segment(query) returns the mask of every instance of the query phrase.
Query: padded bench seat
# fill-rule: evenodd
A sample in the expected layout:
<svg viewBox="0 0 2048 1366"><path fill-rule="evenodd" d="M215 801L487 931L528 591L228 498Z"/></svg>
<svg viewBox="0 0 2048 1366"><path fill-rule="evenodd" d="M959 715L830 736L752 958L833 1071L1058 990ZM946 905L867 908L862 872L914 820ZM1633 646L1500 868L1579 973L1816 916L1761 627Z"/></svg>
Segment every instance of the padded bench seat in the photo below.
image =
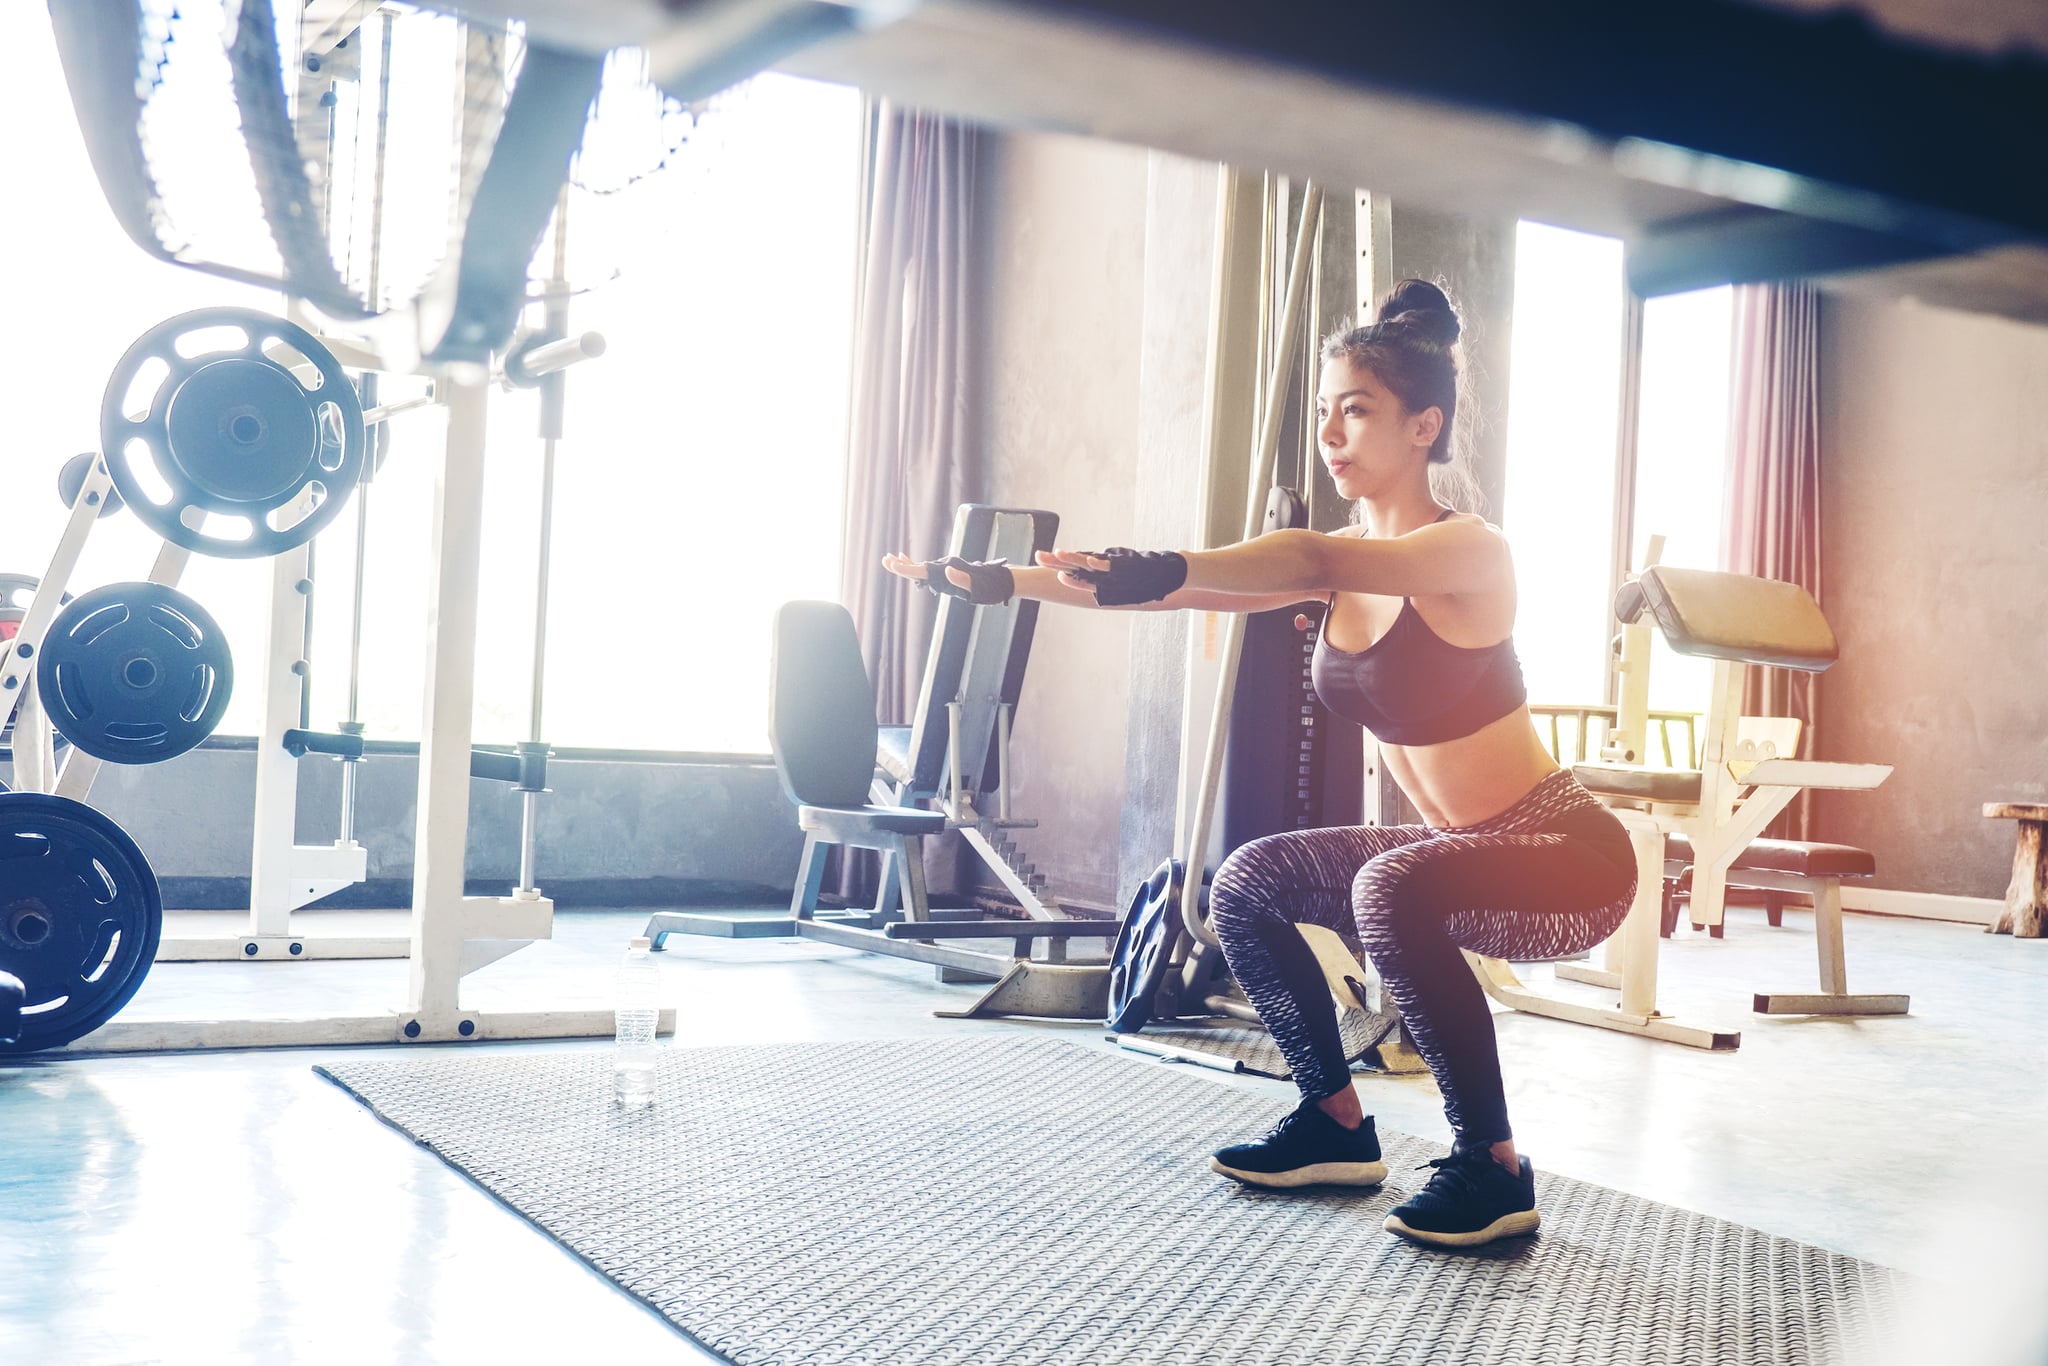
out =
<svg viewBox="0 0 2048 1366"><path fill-rule="evenodd" d="M1734 860L1731 870L1754 869L1807 877L1869 877L1875 874L1875 856L1863 849L1836 844L1766 839L1759 839L1751 842ZM1666 862L1690 863L1693 859L1693 850L1688 838L1681 834L1667 834L1665 841Z"/></svg>
<svg viewBox="0 0 2048 1366"><path fill-rule="evenodd" d="M833 808L805 805L798 808L798 823L801 830L856 847L878 847L865 841L876 835L921 837L943 833L947 819L944 813L919 809L869 805L861 808Z"/></svg>
<svg viewBox="0 0 2048 1366"><path fill-rule="evenodd" d="M1695 804L1701 800L1702 776L1700 770L1599 763L1574 764L1572 771L1576 779L1592 793L1675 804Z"/></svg>

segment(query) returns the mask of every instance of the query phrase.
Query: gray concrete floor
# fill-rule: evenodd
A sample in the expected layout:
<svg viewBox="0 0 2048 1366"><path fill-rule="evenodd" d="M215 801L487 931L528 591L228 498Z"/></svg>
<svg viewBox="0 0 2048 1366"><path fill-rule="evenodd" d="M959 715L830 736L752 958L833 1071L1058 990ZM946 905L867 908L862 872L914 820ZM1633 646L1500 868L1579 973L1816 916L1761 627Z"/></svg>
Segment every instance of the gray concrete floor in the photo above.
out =
<svg viewBox="0 0 2048 1366"><path fill-rule="evenodd" d="M339 1049L17 1060L0 1065L0 1363L693 1361L709 1359L666 1324L310 1070ZM2005 1311L2004 1286L2029 1283L2038 1306L2048 1185L2048 1090L2033 1059L2048 1020L2048 944L1987 937L1971 927L1854 916L1849 927L1851 985L1913 994L1911 1017L1863 1021L1751 1016L1754 989L1810 989L1815 974L1810 916L1793 911L1779 930L1738 908L1725 941L1683 934L1665 949L1663 1003L1675 1016L1743 1030L1740 1051L1714 1055L1527 1016L1496 1017L1513 1114L1524 1150L1550 1170L1760 1227L1925 1276L1952 1312L1974 1295L1989 1318ZM676 939L661 960L665 989L678 1008L677 1046L1031 1030L1106 1049L1100 1026L938 1020L930 1011L970 1000L974 988L938 985L920 965L793 941ZM211 1018L395 1008L405 997L405 963L158 964L123 1018ZM473 976L464 1003L478 1007L602 1005L620 945L644 923L644 912L561 913L555 935ZM1383 1127L1440 1138L1447 1133L1428 1079L1366 1077L1358 1085ZM1941 1351L1898 1360L1992 1361L2000 1348L1962 1349L1946 1316ZM1291 1101L1285 1084L1198 1073L1272 1095L1276 1117ZM2007 1345L2041 1324L1998 1320ZM587 1049L591 1042L465 1046ZM233 933L239 916L200 922Z"/></svg>

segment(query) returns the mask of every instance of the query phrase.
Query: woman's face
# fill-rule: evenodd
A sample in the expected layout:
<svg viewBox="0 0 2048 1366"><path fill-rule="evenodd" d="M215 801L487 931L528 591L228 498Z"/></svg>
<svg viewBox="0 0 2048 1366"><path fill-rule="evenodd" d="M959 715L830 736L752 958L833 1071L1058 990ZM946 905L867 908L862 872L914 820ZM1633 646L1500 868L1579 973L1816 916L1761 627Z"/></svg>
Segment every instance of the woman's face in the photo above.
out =
<svg viewBox="0 0 2048 1366"><path fill-rule="evenodd" d="M1369 369L1354 364L1349 358L1341 357L1324 362L1317 400L1318 444L1338 491L1348 499L1375 496L1409 477L1418 462L1424 462L1441 424L1441 411L1433 406L1411 414Z"/></svg>

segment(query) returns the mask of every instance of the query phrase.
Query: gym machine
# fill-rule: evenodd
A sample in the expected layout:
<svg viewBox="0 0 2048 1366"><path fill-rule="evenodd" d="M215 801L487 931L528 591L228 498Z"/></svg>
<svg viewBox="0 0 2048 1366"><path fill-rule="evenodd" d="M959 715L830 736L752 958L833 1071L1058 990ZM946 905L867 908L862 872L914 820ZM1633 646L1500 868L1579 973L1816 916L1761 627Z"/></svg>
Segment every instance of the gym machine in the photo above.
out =
<svg viewBox="0 0 2048 1366"><path fill-rule="evenodd" d="M1067 948L1073 939L1107 939L1117 931L1112 921L1066 917L1044 894L1045 882L1018 854L1010 834L1039 823L1012 813L1009 776L1010 737L1039 607L1028 599L990 607L942 596L915 713L908 725L879 727L850 619L834 604L792 603L778 616L771 704L771 742L785 789L797 804L806 842L788 917L733 917L694 912L657 912L644 930L659 950L674 933L731 937L794 936L932 964L941 982L989 984L982 995L963 1009L934 1012L952 1018L1009 1015L1092 1020L1104 1017L1109 969L1103 961L1070 961ZM1025 911L1022 919L987 919L981 912L933 910L926 900L919 840L955 831ZM1023 564L1053 545L1059 519L1047 511L969 505L958 508L948 554ZM823 912L819 904L829 847L875 849L883 859L877 901L871 911ZM842 762L830 752L846 733L870 733L866 806L851 803L851 794L811 783L814 770ZM977 941L1009 942L1007 952L979 947Z"/></svg>
<svg viewBox="0 0 2048 1366"><path fill-rule="evenodd" d="M1613 610L1621 629L1619 719L1609 751L1600 761L1574 764L1574 776L1606 803L1629 832L1639 866L1636 894L1627 919L1606 945L1603 968L1560 963L1558 977L1618 992L1617 1003L1605 1007L1550 997L1523 984L1507 962L1466 954L1487 995L1512 1009L1711 1051L1731 1051L1740 1045L1740 1032L1687 1024L1658 1009L1659 925L1668 860L1667 836L1685 836L1696 922L1716 924L1729 881L1799 892L1823 884L1815 906L1823 993L1759 995L1757 1009L1766 1013L1903 1014L1905 996L1850 996L1842 954L1838 876L1830 899L1824 873L1810 877L1756 869L1730 872L1769 822L1804 789L1871 790L1891 775L1890 765L1799 760L1777 754L1774 742L1746 738L1740 713L1744 664L1822 672L1837 659L1836 638L1811 595L1795 584L1745 575L1657 566L1654 540L1649 563L1619 589ZM1655 628L1675 652L1714 660L1713 684L1699 769L1659 767L1620 758L1645 749L1651 629Z"/></svg>
<svg viewBox="0 0 2048 1366"><path fill-rule="evenodd" d="M153 763L185 752L212 732L227 704L233 664L217 622L174 587L191 553L275 558L253 887L291 887L291 905L253 895L250 932L207 951L188 942L174 956L248 959L365 956L383 946L290 935L289 910L362 875L363 850L349 838L333 848L290 846L280 865L278 832L290 841L297 756L313 752L360 758L361 733L317 733L303 726L310 540L335 517L363 472L367 430L392 410L365 412L333 352L298 324L243 309L209 309L171 319L143 335L114 369L101 419L105 455L66 466L71 515L49 566L23 606L15 583L0 688L12 717L15 792L0 794L0 876L14 894L0 936L0 964L26 982L25 1027L13 1051L59 1046L94 1030L94 1049L594 1034L611 1030L609 1010L484 1015L458 1007L460 977L550 932L552 906L533 885L534 797L545 788L546 745L536 737L509 755L468 745L478 500L442 499L441 540L467 532L467 555L438 557L438 630L432 659L413 931L399 946L415 960L409 1009L388 1016L260 1022L107 1023L139 985L158 949L163 915L154 877L134 842L85 802L101 762ZM509 898L462 898L461 863L471 774L508 780L526 796L521 885ZM106 585L69 599L64 591L92 525L125 504L166 540L146 583ZM545 330L519 342L501 373L509 382L556 387L542 404L550 448L560 433L560 372L603 349L601 337L556 337ZM485 382L455 377L442 385L450 400L449 463L468 462L472 484L481 479ZM63 765L56 764L55 736L71 741ZM544 643L545 551L538 635Z"/></svg>
<svg viewBox="0 0 2048 1366"><path fill-rule="evenodd" d="M1161 864L1133 895L1112 950L1109 1026L1122 1047L1181 1060L1194 1055L1147 1040L1141 1032L1152 1021L1218 1019L1258 1024L1257 1013L1231 983L1206 913L1206 870L1218 852L1215 842L1226 746L1235 743L1241 751L1237 782L1262 784L1223 821L1223 855L1246 839L1326 818L1319 791L1331 750L1349 743L1356 754L1363 742L1356 730L1319 733L1319 706L1305 697L1307 652L1314 642L1289 609L1270 614L1226 614L1204 732L1194 730L1203 670L1191 641L1186 731L1183 735L1183 798L1176 830L1177 855ZM1305 514L1298 494L1274 482L1290 377L1294 370L1323 208L1320 189L1302 186L1293 252L1286 260L1285 300L1276 319L1263 316L1265 371L1241 537L1299 524ZM1371 1015L1362 1056L1380 1071L1409 1072L1422 1068L1393 1015L1370 988L1372 976L1336 933L1307 924L1299 929L1324 971L1336 1011ZM1219 207L1218 298L1226 309L1231 296L1228 257L1231 178L1226 178ZM1262 658L1239 706L1246 635L1254 630L1281 665ZM1276 221L1268 196L1261 274L1271 280L1284 221ZM1222 387L1220 349L1211 357L1211 402ZM1345 757L1336 766L1362 784L1362 769ZM1279 711L1281 743L1261 710ZM1357 811L1331 812L1326 819L1358 819ZM1211 431L1210 460L1224 458ZM1191 890L1193 868L1205 870L1199 885ZM1236 324L1219 315L1219 330Z"/></svg>

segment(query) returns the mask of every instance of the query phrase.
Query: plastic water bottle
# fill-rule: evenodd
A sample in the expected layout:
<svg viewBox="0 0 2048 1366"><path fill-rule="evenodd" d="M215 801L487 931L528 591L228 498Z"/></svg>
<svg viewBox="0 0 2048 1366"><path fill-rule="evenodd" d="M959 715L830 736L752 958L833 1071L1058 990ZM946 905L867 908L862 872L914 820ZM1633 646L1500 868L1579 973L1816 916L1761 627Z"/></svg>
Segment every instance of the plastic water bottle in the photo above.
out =
<svg viewBox="0 0 2048 1366"><path fill-rule="evenodd" d="M651 939L635 938L630 941L618 978L615 1014L614 1081L617 1104L628 1109L644 1107L653 1100L660 989L659 968L651 956Z"/></svg>

